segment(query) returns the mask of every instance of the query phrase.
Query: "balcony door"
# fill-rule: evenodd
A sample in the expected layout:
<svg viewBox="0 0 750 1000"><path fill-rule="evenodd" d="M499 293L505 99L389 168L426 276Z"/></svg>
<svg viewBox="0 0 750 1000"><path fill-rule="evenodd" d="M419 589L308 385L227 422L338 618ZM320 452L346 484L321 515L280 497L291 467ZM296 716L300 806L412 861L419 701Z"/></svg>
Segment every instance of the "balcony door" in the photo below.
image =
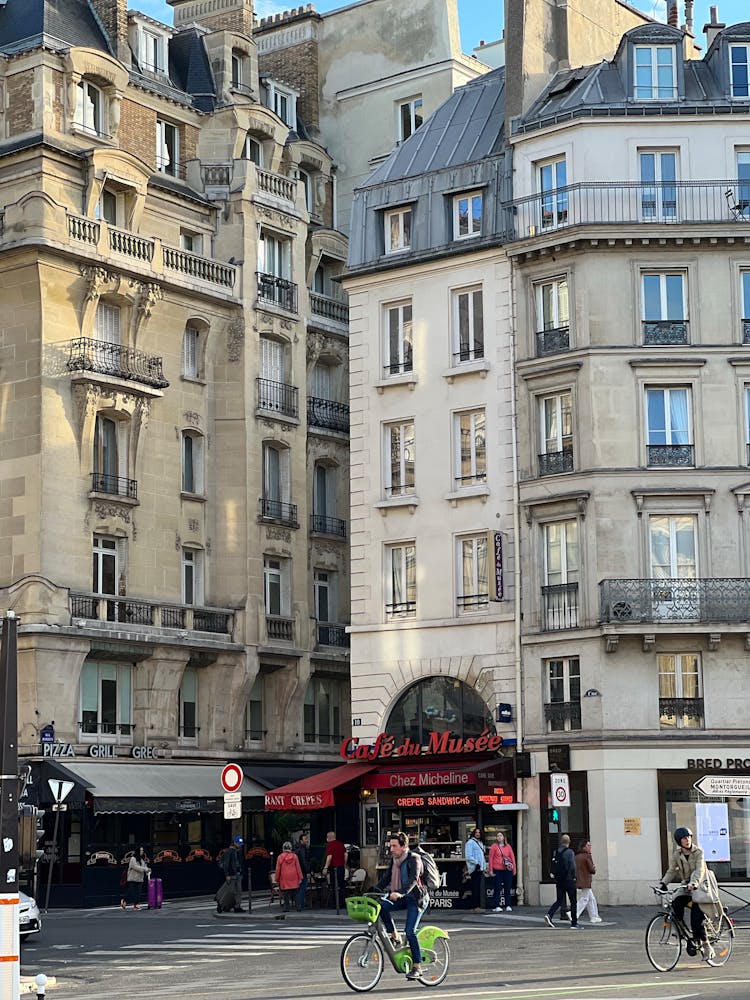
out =
<svg viewBox="0 0 750 1000"><path fill-rule="evenodd" d="M677 220L677 188L675 184L677 177L677 154L673 151L640 151L639 156L641 191L641 219L645 222L673 222Z"/></svg>
<svg viewBox="0 0 750 1000"><path fill-rule="evenodd" d="M117 422L99 413L96 418L94 440L94 481L93 488L101 493L118 494L119 457L118 459Z"/></svg>
<svg viewBox="0 0 750 1000"><path fill-rule="evenodd" d="M575 520L550 523L544 526L544 574L545 584L543 588L543 627L547 630L555 630L578 627L578 589L579 567L578 525Z"/></svg>
<svg viewBox="0 0 750 1000"><path fill-rule="evenodd" d="M663 620L696 620L699 616L697 553L697 520L695 515L652 515L649 519L649 547L653 613L655 618Z"/></svg>

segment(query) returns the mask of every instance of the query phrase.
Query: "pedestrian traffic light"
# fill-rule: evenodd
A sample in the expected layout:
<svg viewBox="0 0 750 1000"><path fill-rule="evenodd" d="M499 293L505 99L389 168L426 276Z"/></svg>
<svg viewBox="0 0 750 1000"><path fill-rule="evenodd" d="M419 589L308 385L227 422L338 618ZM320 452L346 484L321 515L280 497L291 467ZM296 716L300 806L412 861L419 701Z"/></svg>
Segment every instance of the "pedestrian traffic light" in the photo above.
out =
<svg viewBox="0 0 750 1000"><path fill-rule="evenodd" d="M551 823L559 823L560 817L559 810L556 808L549 808L548 811L548 821Z"/></svg>

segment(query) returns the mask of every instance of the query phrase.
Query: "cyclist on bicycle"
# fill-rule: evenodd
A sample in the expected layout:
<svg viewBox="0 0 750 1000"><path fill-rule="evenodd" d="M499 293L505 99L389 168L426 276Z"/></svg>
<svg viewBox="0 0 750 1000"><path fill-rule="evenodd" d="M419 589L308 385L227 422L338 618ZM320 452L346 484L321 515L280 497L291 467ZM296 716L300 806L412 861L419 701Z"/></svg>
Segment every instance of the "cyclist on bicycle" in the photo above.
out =
<svg viewBox="0 0 750 1000"><path fill-rule="evenodd" d="M684 922L684 910L691 901L691 892L706 879L706 866L702 849L694 843L692 831L685 827L679 827L672 833L677 847L672 857L670 866L663 876L661 882L661 888L665 889L668 882L683 882L687 891L682 895L676 896L672 902L672 908L678 919ZM705 916L699 904L692 901L690 916L691 930L695 941L699 943L704 959L715 958L714 949L707 939L704 923Z"/></svg>
<svg viewBox="0 0 750 1000"><path fill-rule="evenodd" d="M405 928L405 934L410 947L412 958L412 968L405 977L410 980L419 980L421 976L421 965L422 957L417 932L418 924L429 902L427 890L421 884L422 863L415 853L410 852L406 835L402 832L397 832L390 837L389 842L392 863L378 883L376 889L387 892L387 898L381 902L381 916L386 929L396 945L400 945L400 938L394 927L392 911L404 909L407 911Z"/></svg>

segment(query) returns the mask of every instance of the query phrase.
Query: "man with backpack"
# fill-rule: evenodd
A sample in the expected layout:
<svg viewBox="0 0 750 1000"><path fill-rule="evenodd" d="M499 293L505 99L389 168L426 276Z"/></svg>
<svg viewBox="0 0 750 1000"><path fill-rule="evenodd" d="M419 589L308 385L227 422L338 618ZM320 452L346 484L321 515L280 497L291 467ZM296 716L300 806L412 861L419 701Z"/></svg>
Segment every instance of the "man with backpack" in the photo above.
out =
<svg viewBox="0 0 750 1000"><path fill-rule="evenodd" d="M389 839L391 862L377 885L377 889L388 893L381 903L381 917L387 931L395 943L400 943L400 938L395 928L391 914L395 910L406 910L405 934L411 950L412 967L405 977L411 981L421 979L421 964L422 956L417 933L418 924L429 903L429 894L422 881L423 864L416 852L410 851L406 835L402 832L392 833Z"/></svg>
<svg viewBox="0 0 750 1000"><path fill-rule="evenodd" d="M545 924L551 928L555 927L552 919L558 908L564 916L566 908L566 895L568 900L570 912L570 929L582 929L577 921L576 879L577 875L574 851L570 848L570 838L567 834L563 834L560 839L560 844L553 858L552 866L557 890L556 902L550 908L544 918Z"/></svg>
<svg viewBox="0 0 750 1000"><path fill-rule="evenodd" d="M243 867L242 848L244 844L243 838L237 834L223 855L221 863L225 876L225 881L232 889L234 893L234 899L233 906L234 912L244 912L242 905L242 879Z"/></svg>

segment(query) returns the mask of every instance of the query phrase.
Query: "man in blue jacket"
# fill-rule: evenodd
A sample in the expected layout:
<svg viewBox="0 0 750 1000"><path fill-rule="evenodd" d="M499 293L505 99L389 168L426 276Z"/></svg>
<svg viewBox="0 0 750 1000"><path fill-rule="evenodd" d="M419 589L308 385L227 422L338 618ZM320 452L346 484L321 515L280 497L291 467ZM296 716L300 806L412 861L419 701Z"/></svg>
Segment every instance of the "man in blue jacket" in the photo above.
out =
<svg viewBox="0 0 750 1000"><path fill-rule="evenodd" d="M570 846L570 837L566 833L560 837L560 845L557 849L553 863L557 893L556 901L544 917L545 924L551 928L555 927L552 918L558 909L564 914L566 909L566 895L568 900L570 911L571 929L582 929L577 922L576 875L575 855Z"/></svg>

